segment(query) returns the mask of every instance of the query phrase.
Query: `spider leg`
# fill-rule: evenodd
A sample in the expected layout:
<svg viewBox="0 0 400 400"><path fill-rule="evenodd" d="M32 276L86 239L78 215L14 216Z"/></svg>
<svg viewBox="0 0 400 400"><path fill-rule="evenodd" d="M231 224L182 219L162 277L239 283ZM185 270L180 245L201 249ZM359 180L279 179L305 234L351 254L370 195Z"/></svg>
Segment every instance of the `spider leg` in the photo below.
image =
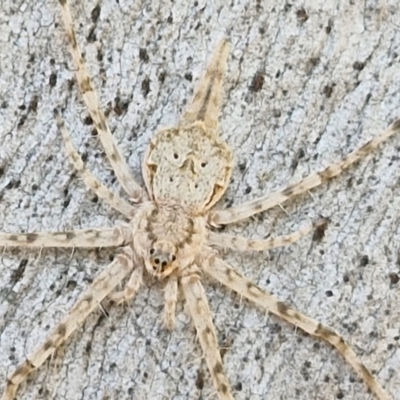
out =
<svg viewBox="0 0 400 400"><path fill-rule="evenodd" d="M133 299L137 292L138 292L143 281L143 275L144 269L142 264L135 261L136 268L133 271L124 289L111 293L108 297L109 300L118 304L121 304L130 300Z"/></svg>
<svg viewBox="0 0 400 400"><path fill-rule="evenodd" d="M209 221L211 225L215 226L233 223L247 218L255 214L262 212L286 201L294 196L305 192L320 185L330 179L338 175L353 164L358 161L377 148L383 142L400 131L400 119L398 119L376 137L368 142L358 149L352 152L338 162L331 165L319 172L312 174L298 182L278 191L242 204L238 206L223 210L217 210L210 213Z"/></svg>
<svg viewBox="0 0 400 400"><path fill-rule="evenodd" d="M164 321L165 325L169 330L173 330L175 327L175 316L176 306L178 295L178 281L176 275L171 275L173 276L168 277L168 280L166 284L164 294L165 298Z"/></svg>
<svg viewBox="0 0 400 400"><path fill-rule="evenodd" d="M231 235L210 231L208 234L208 240L207 244L213 246L221 248L228 248L237 251L261 251L289 245L297 241L302 237L310 233L313 229L321 227L327 223L326 219L321 219L317 222L303 227L297 231L290 234L274 238L262 239L249 239L241 236Z"/></svg>
<svg viewBox="0 0 400 400"><path fill-rule="evenodd" d="M76 67L76 77L85 103L87 107L110 163L120 183L125 190L134 202L140 202L145 195L144 191L134 179L127 164L123 158L117 146L108 126L105 116L100 106L96 93L89 75L77 41L73 27L72 18L67 0L59 0L62 10L62 17L66 31L70 46L70 50Z"/></svg>
<svg viewBox="0 0 400 400"><path fill-rule="evenodd" d="M202 348L205 356L207 365L213 380L219 400L233 400L229 383L223 370L222 360L220 354L215 329L211 317L211 313L205 293L196 269L188 272L181 280L183 290L200 342Z"/></svg>
<svg viewBox="0 0 400 400"><path fill-rule="evenodd" d="M44 247L46 248L53 247L70 248L68 247L84 248L117 247L124 245L129 239L131 235L129 229L123 227L111 228L106 228L90 229L62 232L44 232L22 233L6 233L0 232L0 247Z"/></svg>
<svg viewBox="0 0 400 400"><path fill-rule="evenodd" d="M194 92L193 100L186 110L182 117L181 125L191 125L197 121L202 121L207 129L216 133L218 125L218 119L220 108L223 78L226 67L226 63L229 51L229 43L225 40L221 40L217 46L205 74L198 84Z"/></svg>
<svg viewBox="0 0 400 400"><path fill-rule="evenodd" d="M93 175L86 167L81 157L75 148L72 142L68 131L64 122L56 109L54 112L58 126L62 134L68 156L81 177L86 186L92 190L96 195L104 200L113 208L128 217L132 217L134 213L134 208L129 203L117 196L96 178Z"/></svg>
<svg viewBox="0 0 400 400"><path fill-rule="evenodd" d="M93 283L83 294L70 311L48 337L44 343L32 353L27 358L13 373L9 375L1 400L13 400L19 385L24 381L29 373L39 368L54 351L83 323L86 318L113 289L133 268L133 263L131 259L131 255L129 254L119 254L113 262L107 266L105 270L95 279ZM124 247L125 252L130 250Z"/></svg>
<svg viewBox="0 0 400 400"><path fill-rule="evenodd" d="M350 346L337 332L313 319L293 309L253 283L231 267L226 263L215 257L211 257L209 266L205 267L206 273L227 287L272 313L283 319L287 322L300 328L312 336L323 339L337 349L344 358L360 376L371 391L381 400L390 400L391 396L384 390L372 374L364 365Z"/></svg>

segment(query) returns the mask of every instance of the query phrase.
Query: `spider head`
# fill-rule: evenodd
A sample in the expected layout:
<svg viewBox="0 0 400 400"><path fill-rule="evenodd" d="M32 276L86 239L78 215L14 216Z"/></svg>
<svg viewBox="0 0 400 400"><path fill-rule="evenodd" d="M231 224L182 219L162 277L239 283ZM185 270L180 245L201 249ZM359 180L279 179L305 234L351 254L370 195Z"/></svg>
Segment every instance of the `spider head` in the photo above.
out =
<svg viewBox="0 0 400 400"><path fill-rule="evenodd" d="M177 268L176 262L176 253L177 249L172 243L166 240L158 240L153 243L149 251L148 257L146 261L146 266L149 273L155 276L160 279L162 279L169 275Z"/></svg>

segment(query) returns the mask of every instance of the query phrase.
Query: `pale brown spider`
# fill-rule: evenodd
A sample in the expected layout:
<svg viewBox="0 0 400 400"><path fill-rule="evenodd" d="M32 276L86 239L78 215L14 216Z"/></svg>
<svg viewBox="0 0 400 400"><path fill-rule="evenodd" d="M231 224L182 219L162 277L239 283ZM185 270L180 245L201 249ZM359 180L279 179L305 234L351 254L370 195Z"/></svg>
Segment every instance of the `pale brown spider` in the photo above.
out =
<svg viewBox="0 0 400 400"><path fill-rule="evenodd" d="M127 218L128 223L114 228L90 229L66 232L15 234L0 233L0 246L43 247L118 247L120 251L114 261L104 269L69 312L48 337L8 378L1 400L14 399L19 384L24 381L29 373L41 366L105 298L121 303L132 299L140 288L144 272L165 281L165 324L170 329L174 328L178 286L182 287L219 400L233 399L232 392L224 371L209 307L201 282L201 274L207 274L232 290L315 337L321 338L334 346L365 382L369 389L380 399L391 398L341 336L333 330L291 308L247 279L218 257L215 248L226 248L243 251L259 251L293 243L316 227L324 226L325 220L319 221L291 234L273 239L255 240L214 232L211 228L239 221L278 205L296 195L311 189L335 176L372 151L382 142L400 130L400 120L396 121L378 136L340 161L282 190L229 209L213 211L213 207L225 192L232 172L232 153L228 145L218 137L218 118L223 78L229 48L228 41L221 41L217 47L205 75L196 89L194 99L175 128L161 130L152 139L143 162L143 174L146 190L142 189L134 180L114 141L100 107L73 31L71 15L66 0L60 0L63 18L76 68L77 80L109 161L120 183L132 200L133 205L118 197L90 173L72 143L68 132L59 114L55 111L56 120L65 142L67 153L83 181L94 193ZM129 275L129 279L123 291L113 291Z"/></svg>

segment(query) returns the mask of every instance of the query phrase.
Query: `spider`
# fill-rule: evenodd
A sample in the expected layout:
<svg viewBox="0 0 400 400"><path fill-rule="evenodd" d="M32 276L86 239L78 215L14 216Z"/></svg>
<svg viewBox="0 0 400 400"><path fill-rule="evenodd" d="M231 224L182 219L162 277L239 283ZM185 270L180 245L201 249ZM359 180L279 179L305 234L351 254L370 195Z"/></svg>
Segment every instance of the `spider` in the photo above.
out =
<svg viewBox="0 0 400 400"><path fill-rule="evenodd" d="M152 140L144 157L142 169L146 190L142 189L133 178L110 132L77 43L67 0L59 0L63 19L76 69L77 81L109 161L120 183L132 201L122 200L93 176L74 147L58 110L54 114L65 143L67 154L86 186L116 210L125 216L128 222L114 228L88 229L66 232L36 232L24 234L0 233L0 246L92 248L114 247L119 249L117 256L99 275L47 338L8 378L1 400L10 400L15 398L18 387L32 371L39 368L106 298L118 304L131 301L140 288L145 273L165 282L165 305L164 320L167 328L174 329L178 287L182 288L219 400L233 399L232 390L225 374L209 307L201 281L202 274L207 275L261 307L310 334L333 345L365 382L370 391L380 399L391 399L388 394L341 336L330 328L293 309L253 283L218 257L218 249L230 249L244 251L260 251L291 244L316 228L323 229L327 222L322 219L289 235L261 240L241 237L215 232L210 228L237 222L280 204L296 195L309 190L334 177L378 147L378 145L400 130L400 119L396 121L376 137L338 162L279 191L228 209L214 210L213 207L223 195L229 183L233 162L232 152L229 147L218 135L218 121L224 72L229 51L229 43L224 39L218 44L204 76L196 88L194 98L176 127L159 131ZM124 290L115 290L124 279L128 279Z"/></svg>

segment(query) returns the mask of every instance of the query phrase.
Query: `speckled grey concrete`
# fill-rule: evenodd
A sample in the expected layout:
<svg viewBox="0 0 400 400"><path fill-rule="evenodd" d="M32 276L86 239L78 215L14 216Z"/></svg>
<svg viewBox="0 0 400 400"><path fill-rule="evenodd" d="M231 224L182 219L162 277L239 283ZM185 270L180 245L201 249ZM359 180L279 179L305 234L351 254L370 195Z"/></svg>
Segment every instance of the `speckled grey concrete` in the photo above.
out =
<svg viewBox="0 0 400 400"><path fill-rule="evenodd" d="M101 1L100 19L93 24L91 14L97 2L72 3L79 38L112 129L136 177L140 179L140 164L147 144L158 127L175 125L218 39L226 35L233 44L226 79L226 104L222 111L221 134L235 150L236 160L232 183L219 207L251 199L291 183L337 160L380 132L400 114L400 11L396 0L368 2L295 2L291 5L280 2L207 2ZM286 213L277 207L247 222L228 227L229 232L258 237L288 233L322 215L331 219L324 239L319 244L307 237L292 246L259 254L224 254L225 259L284 301L341 332L394 398L400 400L400 284L395 282L399 274L400 204L400 137L395 137L383 145L376 153L330 183L285 204ZM0 16L0 231L12 232L110 226L123 218L85 189L68 160L52 114L53 106L64 108L63 115L79 150L86 155L91 170L113 189L122 193L110 170L101 147L84 122L88 114L75 84L72 64L56 1L2 1ZM162 285L148 281L131 306L108 308L93 314L50 363L46 363L19 391L19 399L211 399L213 389L190 318L181 301L176 331L169 333L162 327ZM252 306L212 282L205 283L224 356L225 367L237 399L369 399L366 389L335 350ZM110 251L9 250L0 253L0 391L6 375L38 345L108 261ZM258 92L253 79L259 72L266 80Z"/></svg>

